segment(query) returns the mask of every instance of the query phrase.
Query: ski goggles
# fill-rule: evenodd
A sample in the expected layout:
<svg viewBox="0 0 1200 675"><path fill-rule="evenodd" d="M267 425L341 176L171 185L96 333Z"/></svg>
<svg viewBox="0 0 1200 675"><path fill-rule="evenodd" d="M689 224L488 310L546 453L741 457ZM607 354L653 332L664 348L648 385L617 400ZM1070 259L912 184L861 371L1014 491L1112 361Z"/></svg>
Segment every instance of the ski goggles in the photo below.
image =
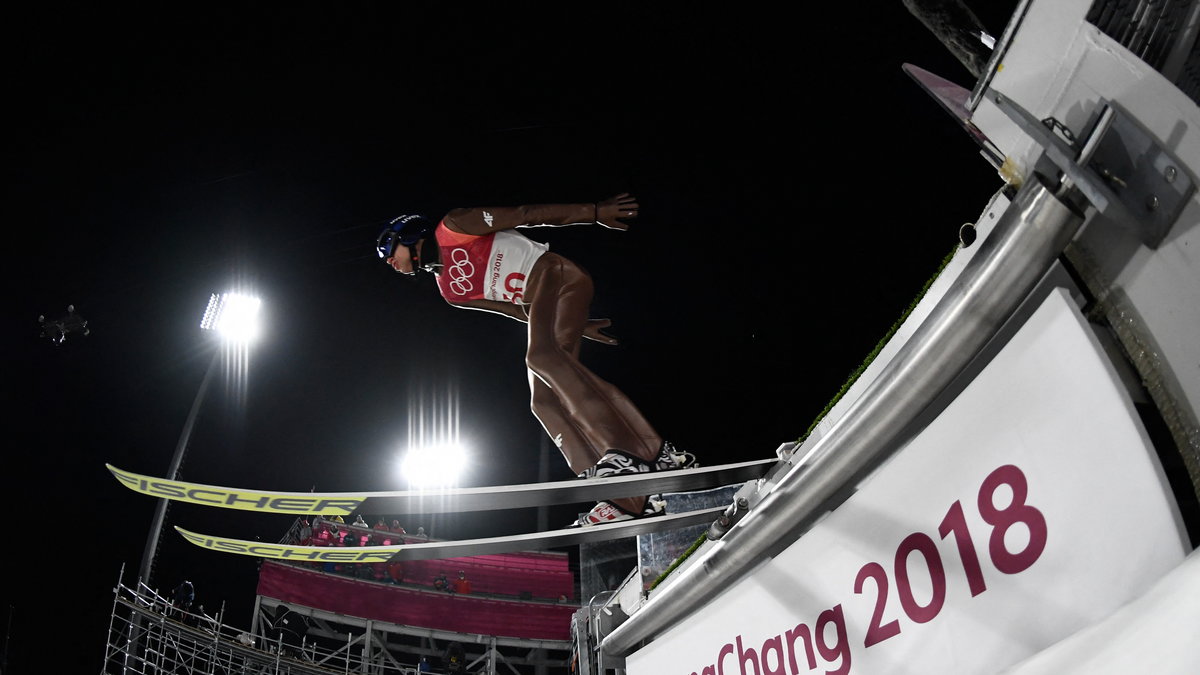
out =
<svg viewBox="0 0 1200 675"><path fill-rule="evenodd" d="M376 250L380 258L386 259L392 256L399 245L411 246L428 234L431 229L428 220L419 215L406 215L395 218L382 230L377 239Z"/></svg>

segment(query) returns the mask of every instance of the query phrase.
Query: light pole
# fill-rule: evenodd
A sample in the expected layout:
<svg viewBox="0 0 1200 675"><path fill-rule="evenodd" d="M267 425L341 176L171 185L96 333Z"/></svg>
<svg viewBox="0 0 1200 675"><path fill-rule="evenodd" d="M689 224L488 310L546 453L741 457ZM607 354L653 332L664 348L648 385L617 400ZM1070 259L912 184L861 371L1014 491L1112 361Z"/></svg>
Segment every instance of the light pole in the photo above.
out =
<svg viewBox="0 0 1200 675"><path fill-rule="evenodd" d="M257 336L257 314L261 303L259 299L235 293L212 294L200 328L217 332L223 345L246 344ZM186 452L195 422L223 350L218 346L214 351L213 356L196 395L176 446L166 477L170 480L176 480ZM169 500L160 498L147 538L138 576L146 586L150 587L159 540L166 516Z"/></svg>

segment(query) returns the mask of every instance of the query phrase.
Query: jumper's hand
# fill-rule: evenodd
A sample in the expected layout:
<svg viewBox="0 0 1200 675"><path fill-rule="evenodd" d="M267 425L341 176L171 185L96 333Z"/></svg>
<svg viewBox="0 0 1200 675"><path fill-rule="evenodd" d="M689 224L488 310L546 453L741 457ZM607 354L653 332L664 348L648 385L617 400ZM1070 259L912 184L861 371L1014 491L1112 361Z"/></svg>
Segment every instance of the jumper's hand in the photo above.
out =
<svg viewBox="0 0 1200 675"><path fill-rule="evenodd" d="M612 325L610 319L589 319L583 330L583 337L606 344L612 345L616 345L620 342L615 338L602 331Z"/></svg>
<svg viewBox="0 0 1200 675"><path fill-rule="evenodd" d="M635 198L627 193L623 193L616 196L597 203L596 208L596 218L598 223L606 228L626 231L629 226L618 219L633 218L638 215L639 206Z"/></svg>

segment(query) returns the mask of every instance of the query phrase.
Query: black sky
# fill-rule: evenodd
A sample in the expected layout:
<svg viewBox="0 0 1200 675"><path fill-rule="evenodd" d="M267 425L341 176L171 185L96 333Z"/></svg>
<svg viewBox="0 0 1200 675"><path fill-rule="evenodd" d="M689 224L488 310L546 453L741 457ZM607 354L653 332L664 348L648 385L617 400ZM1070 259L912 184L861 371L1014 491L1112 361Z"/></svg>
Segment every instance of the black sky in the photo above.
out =
<svg viewBox="0 0 1200 675"><path fill-rule="evenodd" d="M163 475L212 351L196 324L209 294L239 283L264 298L270 334L252 353L244 387L215 382L194 434L183 474L188 480L273 490L397 489L390 467L411 406L457 397L464 436L476 453L473 485L535 481L541 430L528 411L521 325L498 317L450 309L431 286L393 274L370 251L379 226L402 212L439 216L450 207L592 200L628 190L640 199L641 215L628 233L582 228L525 231L588 268L597 283L594 315L612 317L621 347L585 346L583 361L627 392L665 436L710 464L769 456L778 444L798 437L954 247L959 224L973 220L1000 183L963 132L900 71L907 61L971 87L972 79L897 1L777 12L646 7L650 3L528 12L305 3L172 7L170 13L87 4L22 9L8 20L9 198L6 299L6 463L11 672L24 672L60 638L71 639L83 672L97 672L114 585L124 563L128 584L137 570L154 502L119 487L103 464ZM167 533L155 583L164 589L190 577L210 611L224 603L230 623L249 625L256 562L198 550ZM273 517L173 506L170 523L213 534L275 541L289 524ZM447 520L436 534L452 538L529 530L529 513ZM37 315L57 315L70 303L91 322L92 334L56 346L38 337ZM999 34L1009 5L981 18ZM570 476L555 460L551 477Z"/></svg>

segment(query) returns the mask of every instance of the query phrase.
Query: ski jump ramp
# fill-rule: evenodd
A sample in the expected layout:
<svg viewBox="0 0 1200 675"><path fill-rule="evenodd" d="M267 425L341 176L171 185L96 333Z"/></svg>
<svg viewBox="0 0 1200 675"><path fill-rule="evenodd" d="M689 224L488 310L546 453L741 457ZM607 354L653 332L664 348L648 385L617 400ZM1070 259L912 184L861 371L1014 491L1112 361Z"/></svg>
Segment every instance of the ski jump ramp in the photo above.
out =
<svg viewBox="0 0 1200 675"><path fill-rule="evenodd" d="M1192 643L1200 627L1200 553L1200 278L1200 107L1196 42L1200 2L1168 2L1135 11L1119 0L1040 0L1020 2L974 89L960 88L917 68L905 69L977 142L1002 184L981 213L974 230L885 348L803 443L783 445L775 471L743 487L728 514L693 553L651 590L640 574L576 616L574 638L585 675L616 669L636 675L781 675L785 673L1200 673L1200 652Z"/></svg>

